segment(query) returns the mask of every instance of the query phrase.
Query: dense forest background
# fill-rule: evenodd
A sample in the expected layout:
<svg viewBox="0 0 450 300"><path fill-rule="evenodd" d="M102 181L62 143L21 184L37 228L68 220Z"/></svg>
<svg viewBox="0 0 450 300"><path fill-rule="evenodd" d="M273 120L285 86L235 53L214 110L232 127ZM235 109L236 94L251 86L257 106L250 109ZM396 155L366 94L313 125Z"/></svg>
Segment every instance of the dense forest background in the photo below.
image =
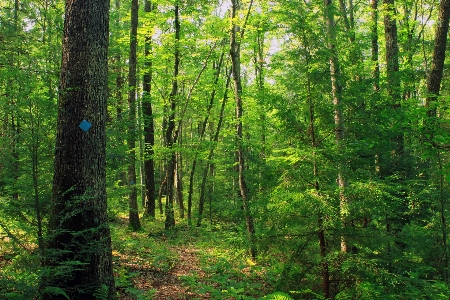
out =
<svg viewBox="0 0 450 300"><path fill-rule="evenodd" d="M182 284L197 295L173 299L249 299L287 297L298 299L447 299L450 294L448 244L450 141L448 63L444 64L450 9L450 1L425 0L223 1L196 0L120 1L110 2L108 89L106 124L107 194L117 289L135 299L149 299L153 287L137 288L132 279L139 275L121 264L118 253L145 257L151 268L167 273L175 264L166 243L176 243L178 248L196 243L199 253L209 253L202 266L209 275L185 274ZM0 229L0 299L31 299L39 294L39 280L46 269L43 260L51 206L65 2L52 0L0 0Z"/></svg>

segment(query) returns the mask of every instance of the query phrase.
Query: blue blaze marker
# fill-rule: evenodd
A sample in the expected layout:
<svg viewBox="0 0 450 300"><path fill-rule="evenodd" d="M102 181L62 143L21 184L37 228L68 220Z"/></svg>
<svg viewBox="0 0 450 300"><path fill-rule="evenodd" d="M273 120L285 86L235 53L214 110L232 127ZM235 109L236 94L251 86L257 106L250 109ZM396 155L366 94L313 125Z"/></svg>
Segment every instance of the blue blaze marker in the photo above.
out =
<svg viewBox="0 0 450 300"><path fill-rule="evenodd" d="M91 128L92 124L85 120L83 120L80 124L79 126L82 130L86 132Z"/></svg>

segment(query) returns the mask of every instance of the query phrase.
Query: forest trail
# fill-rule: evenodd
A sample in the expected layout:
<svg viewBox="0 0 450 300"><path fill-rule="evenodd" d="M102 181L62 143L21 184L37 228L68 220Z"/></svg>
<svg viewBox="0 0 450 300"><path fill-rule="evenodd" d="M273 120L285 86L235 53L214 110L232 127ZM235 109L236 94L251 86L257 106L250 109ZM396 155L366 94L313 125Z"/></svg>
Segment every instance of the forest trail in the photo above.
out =
<svg viewBox="0 0 450 300"><path fill-rule="evenodd" d="M120 300L145 299L172 300L195 299L211 299L208 295L202 294L198 294L194 291L190 290L188 286L183 284L182 277L192 275L194 272L198 278L203 278L205 273L200 266L198 251L193 245L171 245L169 236L160 235L155 238L157 243L163 244L170 255L160 253L155 256L154 249L147 248L141 252L113 250L113 254L115 263L116 275L116 283ZM136 232L131 234L135 240L153 239L145 234ZM132 283L132 287L128 284L122 285L122 277L124 282Z"/></svg>
<svg viewBox="0 0 450 300"><path fill-rule="evenodd" d="M198 250L188 247L173 247L171 250L178 252L179 259L173 268L162 276L161 280L153 282L153 286L158 290L155 295L155 299L189 299L195 296L196 299L210 299L204 295L201 297L183 286L180 277L187 276L193 272L196 272L201 278L204 273L200 267L197 255Z"/></svg>

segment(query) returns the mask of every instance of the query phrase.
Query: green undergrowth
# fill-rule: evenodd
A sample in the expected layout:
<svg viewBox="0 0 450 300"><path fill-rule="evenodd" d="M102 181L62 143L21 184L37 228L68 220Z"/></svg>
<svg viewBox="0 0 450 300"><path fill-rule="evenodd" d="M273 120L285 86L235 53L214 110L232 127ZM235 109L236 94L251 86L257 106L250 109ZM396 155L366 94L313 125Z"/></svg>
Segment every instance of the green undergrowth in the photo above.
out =
<svg viewBox="0 0 450 300"><path fill-rule="evenodd" d="M275 283L278 278L276 274L278 268L268 265L260 265L249 258L245 245L245 234L241 231L227 225L218 224L201 227L189 227L183 219L171 230L164 230L164 223L162 219L154 221L142 220L142 230L133 233L127 226L125 219L118 218L111 223L116 283L122 294L132 294L139 299L151 299L158 288L158 276L162 277L174 270L179 265L186 264L190 265L190 270L185 274L178 277L180 285L187 289L190 295L187 299L293 299L287 294L274 292ZM185 249L195 253L195 260L189 261L190 257L186 258L181 257L177 250L182 252ZM153 281L146 284L139 282L144 277Z"/></svg>
<svg viewBox="0 0 450 300"><path fill-rule="evenodd" d="M157 292L164 287L164 282L176 279L176 284L189 293L185 298L172 298L176 299L292 299L287 295L275 291L281 268L279 258L270 258L270 253L262 253L255 263L247 254L245 229L230 225L218 223L214 225L208 224L201 227L188 226L186 220L181 219L173 230L165 230L163 217L156 220L141 219L142 230L135 232L129 229L127 217L116 213L110 220L115 281L119 300L138 299L158 299ZM35 240L22 240L23 249L12 239L4 239L1 244L0 259L0 299L37 299L39 292L39 280L42 269L39 263L39 252Z"/></svg>

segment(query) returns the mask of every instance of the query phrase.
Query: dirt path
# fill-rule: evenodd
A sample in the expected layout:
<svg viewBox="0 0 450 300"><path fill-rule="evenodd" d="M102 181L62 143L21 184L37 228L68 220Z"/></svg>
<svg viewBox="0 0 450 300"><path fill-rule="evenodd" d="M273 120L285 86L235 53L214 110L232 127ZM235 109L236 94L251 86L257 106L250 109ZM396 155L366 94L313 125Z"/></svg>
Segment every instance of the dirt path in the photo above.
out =
<svg viewBox="0 0 450 300"><path fill-rule="evenodd" d="M204 275L199 265L199 263L195 249L189 248L176 247L171 249L175 251L179 254L179 260L175 266L163 277L163 281L159 282L159 285L154 285L157 291L155 299L191 299L195 297L197 299L210 299L205 297L201 297L194 292L196 291L188 291L186 287L183 287L180 277L189 275L192 272L196 272L200 276Z"/></svg>
<svg viewBox="0 0 450 300"><path fill-rule="evenodd" d="M122 265L124 265L132 272L140 273L132 278L133 286L144 293L151 290L155 290L154 299L159 300L172 300L195 299L211 299L206 295L200 295L193 291L189 291L187 287L182 285L183 283L180 277L188 275L195 271L199 277L203 277L204 273L201 269L197 254L197 250L190 247L180 247L179 246L169 248L178 254L178 258L174 266L168 271L155 270L155 268L150 267L148 263L142 262L133 264L129 264L130 257L126 258L124 257L120 259ZM137 299L123 291L119 299L122 300Z"/></svg>

